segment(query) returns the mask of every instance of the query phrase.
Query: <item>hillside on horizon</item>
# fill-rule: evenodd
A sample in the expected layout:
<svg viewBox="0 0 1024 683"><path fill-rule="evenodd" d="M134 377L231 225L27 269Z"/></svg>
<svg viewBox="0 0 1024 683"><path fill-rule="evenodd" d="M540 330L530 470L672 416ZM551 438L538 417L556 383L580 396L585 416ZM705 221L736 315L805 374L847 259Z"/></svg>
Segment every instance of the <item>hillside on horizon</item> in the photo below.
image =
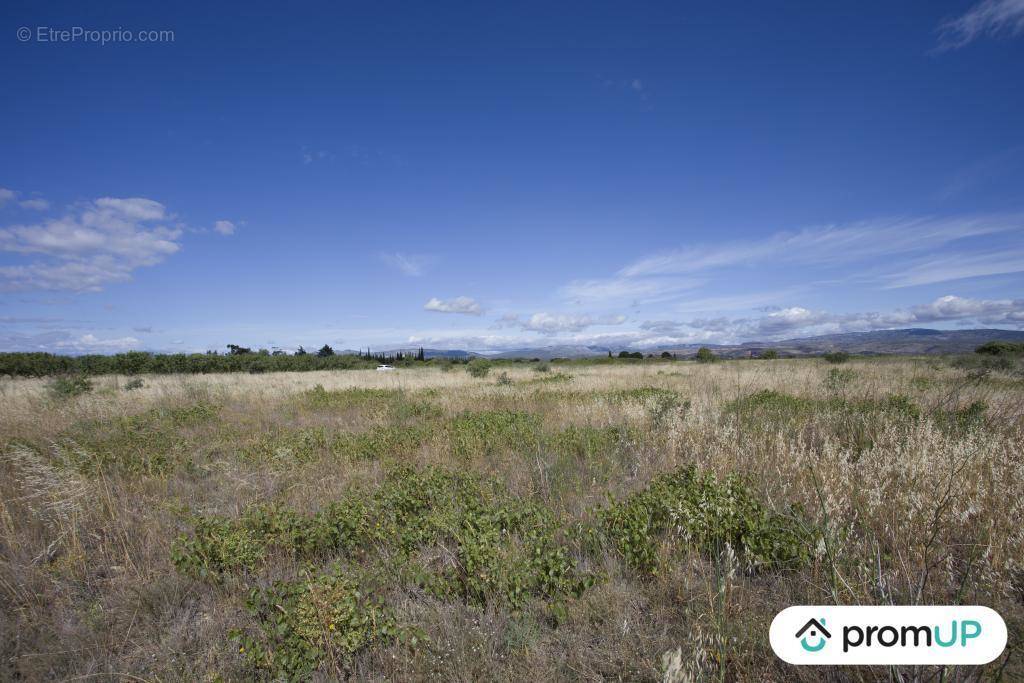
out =
<svg viewBox="0 0 1024 683"><path fill-rule="evenodd" d="M916 355L970 353L978 346L990 341L1000 340L1020 342L1024 340L1024 331L995 329L939 330L924 328L901 329L831 334L772 341L749 341L736 344L697 344L658 346L633 350L656 354L666 351L680 355L690 355L703 346L713 349L717 355L732 358L756 355L757 351L771 348L783 355L796 356L813 355L835 351L841 351L861 355ZM604 355L622 350L614 347L553 345L518 349L487 355L493 358L518 358L522 357L548 359L559 357L573 358Z"/></svg>

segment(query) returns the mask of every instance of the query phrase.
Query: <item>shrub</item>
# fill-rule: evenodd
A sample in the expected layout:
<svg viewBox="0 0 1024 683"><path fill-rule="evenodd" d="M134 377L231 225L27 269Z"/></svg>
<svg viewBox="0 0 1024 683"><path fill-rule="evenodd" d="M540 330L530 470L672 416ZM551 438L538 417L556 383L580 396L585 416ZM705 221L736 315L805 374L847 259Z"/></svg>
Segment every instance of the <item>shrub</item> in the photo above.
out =
<svg viewBox="0 0 1024 683"><path fill-rule="evenodd" d="M446 426L447 437L452 454L458 457L469 457L479 455L486 455L505 450L525 452L536 449L540 441L541 431L540 419L531 413L511 411L480 411L478 412L465 412L451 419Z"/></svg>
<svg viewBox="0 0 1024 683"><path fill-rule="evenodd" d="M778 359L779 355L777 350L773 349L767 349L760 353L759 358L765 360L769 360Z"/></svg>
<svg viewBox="0 0 1024 683"><path fill-rule="evenodd" d="M306 680L324 661L337 662L346 668L353 656L369 646L390 640L398 634L395 619L389 610L365 588L335 567L328 573L295 581L277 581L268 589L252 589L245 606L256 621L256 633L235 629L229 635L239 644L239 652L252 668L267 674L271 679Z"/></svg>
<svg viewBox="0 0 1024 683"><path fill-rule="evenodd" d="M467 371L473 378L485 378L491 370L492 364L488 359L475 358L467 364Z"/></svg>
<svg viewBox="0 0 1024 683"><path fill-rule="evenodd" d="M91 381L84 377L80 376L70 376L68 377L59 377L50 382L48 387L50 394L56 398L70 398L89 393L93 390L93 385Z"/></svg>
<svg viewBox="0 0 1024 683"><path fill-rule="evenodd" d="M822 358L826 360L827 362L835 364L841 364L846 362L851 358L850 354L844 351L836 351L823 354Z"/></svg>
<svg viewBox="0 0 1024 683"><path fill-rule="evenodd" d="M707 347L701 347L696 354L695 360L700 363L714 363L717 359L716 355Z"/></svg>
<svg viewBox="0 0 1024 683"><path fill-rule="evenodd" d="M837 392L843 390L852 382L855 377L855 372L850 369L845 369L833 368L829 370L824 382L826 389L832 392Z"/></svg>
<svg viewBox="0 0 1024 683"><path fill-rule="evenodd" d="M1006 341L996 340L986 343L976 348L975 353L986 355L998 356L1003 355L1015 355L1024 353L1024 342L1018 343Z"/></svg>
<svg viewBox="0 0 1024 683"><path fill-rule="evenodd" d="M509 386L513 385L513 382L506 372L502 372L498 377L497 384L501 386Z"/></svg>
<svg viewBox="0 0 1024 683"><path fill-rule="evenodd" d="M534 365L533 370L540 373L546 373L550 371L550 365L545 362L541 362Z"/></svg>
<svg viewBox="0 0 1024 683"><path fill-rule="evenodd" d="M681 540L706 552L718 552L728 543L752 568L788 568L807 563L811 557L812 537L804 528L799 509L794 508L789 514L779 514L764 507L741 480L731 476L720 482L711 473L703 473L691 466L655 477L647 488L601 511L600 516L603 530L629 565L646 573L657 573L658 541L670 530Z"/></svg>
<svg viewBox="0 0 1024 683"><path fill-rule="evenodd" d="M144 387L145 383L142 378L131 378L125 383L124 388L125 391L131 391L140 389Z"/></svg>
<svg viewBox="0 0 1024 683"><path fill-rule="evenodd" d="M477 604L495 603L513 608L521 607L531 595L556 599L566 595L578 595L593 583L594 578L578 572L567 548L555 540L560 531L549 509L511 496L495 482L483 480L468 474L431 468L421 471L403 466L390 471L383 485L370 497L354 493L308 518L281 507L253 506L235 521L217 517L197 518L193 535L179 537L172 546L172 560L179 571L196 578L219 582L227 574L260 570L272 548L305 559L325 558L342 552L360 557L376 557L442 599L454 599ZM427 558L439 548L458 562L433 564Z"/></svg>

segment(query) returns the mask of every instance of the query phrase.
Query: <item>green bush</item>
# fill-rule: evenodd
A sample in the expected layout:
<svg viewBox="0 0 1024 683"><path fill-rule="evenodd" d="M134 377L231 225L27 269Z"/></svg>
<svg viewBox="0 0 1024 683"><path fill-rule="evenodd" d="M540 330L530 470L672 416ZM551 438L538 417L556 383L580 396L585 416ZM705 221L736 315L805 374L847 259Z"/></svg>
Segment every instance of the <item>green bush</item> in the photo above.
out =
<svg viewBox="0 0 1024 683"><path fill-rule="evenodd" d="M995 340L986 343L976 348L975 353L986 355L998 356L1005 355L1015 355L1024 354L1024 342L1014 342Z"/></svg>
<svg viewBox="0 0 1024 683"><path fill-rule="evenodd" d="M235 629L229 634L239 647L239 653L252 668L274 679L305 680L324 662L334 662L346 668L355 654L373 645L391 640L399 634L394 615L365 587L336 568L320 576L310 576L294 581L277 581L267 589L254 588L250 593L245 606L257 623L254 631Z"/></svg>
<svg viewBox="0 0 1024 683"><path fill-rule="evenodd" d="M845 369L833 368L829 370L824 382L826 389L832 392L838 392L848 387L855 377L855 372L851 369Z"/></svg>
<svg viewBox="0 0 1024 683"><path fill-rule="evenodd" d="M542 373L546 373L550 371L550 365L545 362L541 362L534 365L532 369L536 372Z"/></svg>
<svg viewBox="0 0 1024 683"><path fill-rule="evenodd" d="M753 568L775 569L794 568L810 561L813 536L806 530L800 510L795 508L784 514L777 513L763 506L741 480L731 476L720 482L712 474L700 472L691 466L655 478L647 488L602 510L600 516L603 531L630 566L647 573L658 573L658 544L670 531L678 539L707 553L718 553L727 543Z"/></svg>
<svg viewBox="0 0 1024 683"><path fill-rule="evenodd" d="M717 360L717 356L707 347L702 347L696 352L695 360L700 363L712 363Z"/></svg>
<svg viewBox="0 0 1024 683"><path fill-rule="evenodd" d="M467 371L473 378L485 378L491 370L492 364L489 360L479 358L475 358L467 364Z"/></svg>
<svg viewBox="0 0 1024 683"><path fill-rule="evenodd" d="M56 398L70 398L89 393L93 390L93 383L88 379L81 376L71 376L67 377L59 377L50 382L48 388L51 395Z"/></svg>
<svg viewBox="0 0 1024 683"><path fill-rule="evenodd" d="M324 559L344 555L351 557L375 557L399 574L413 580L438 597L482 604L497 603L517 609L532 595L552 599L583 592L595 579L577 571L568 549L557 540L560 531L549 509L508 495L496 482L486 482L471 475L430 468L422 471L400 466L389 473L384 483L371 497L354 493L308 518L278 506L253 506L235 521L217 517L198 517L192 535L182 535L172 545L172 560L179 571L195 578L218 582L227 574L258 572L272 550L301 559ZM458 563L436 566L419 560L423 552L439 546L454 553Z"/></svg>
<svg viewBox="0 0 1024 683"><path fill-rule="evenodd" d="M846 363L851 358L850 354L844 351L836 351L823 354L821 357L829 363L838 364Z"/></svg>
<svg viewBox="0 0 1024 683"><path fill-rule="evenodd" d="M472 456L487 455L502 451L530 452L537 449L541 436L541 427L539 418L535 414L513 411L480 411L461 413L450 420L445 427L452 454L458 457L467 458Z"/></svg>
<svg viewBox="0 0 1024 683"><path fill-rule="evenodd" d="M144 387L146 382L141 378L132 378L127 381L123 387L125 391L131 391L140 389Z"/></svg>
<svg viewBox="0 0 1024 683"><path fill-rule="evenodd" d="M779 357L778 351L774 349L767 349L760 353L759 358L765 360L771 360L778 359Z"/></svg>
<svg viewBox="0 0 1024 683"><path fill-rule="evenodd" d="M497 382L498 386L512 386L513 382L506 372L502 372L499 376Z"/></svg>

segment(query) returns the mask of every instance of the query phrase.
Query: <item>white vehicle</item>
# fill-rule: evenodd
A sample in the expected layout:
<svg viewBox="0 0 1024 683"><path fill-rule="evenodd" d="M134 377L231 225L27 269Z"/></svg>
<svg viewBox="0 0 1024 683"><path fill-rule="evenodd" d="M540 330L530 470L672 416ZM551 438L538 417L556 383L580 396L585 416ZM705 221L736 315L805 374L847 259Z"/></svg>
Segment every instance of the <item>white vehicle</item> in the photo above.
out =
<svg viewBox="0 0 1024 683"><path fill-rule="evenodd" d="M391 371L395 370L394 366L386 364L382 364L377 366L376 371L380 372L384 372Z"/></svg>

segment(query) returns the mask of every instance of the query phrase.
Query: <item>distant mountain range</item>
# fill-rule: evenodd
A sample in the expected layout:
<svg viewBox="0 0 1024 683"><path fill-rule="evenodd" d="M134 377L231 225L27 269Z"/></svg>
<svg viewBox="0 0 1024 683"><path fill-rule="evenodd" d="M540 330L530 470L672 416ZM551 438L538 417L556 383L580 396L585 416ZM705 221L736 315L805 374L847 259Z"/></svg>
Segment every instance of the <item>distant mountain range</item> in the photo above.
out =
<svg viewBox="0 0 1024 683"><path fill-rule="evenodd" d="M720 356L731 358L755 356L765 349L775 349L781 356L796 356L815 355L833 351L843 351L860 355L879 355L888 354L911 355L969 353L980 345L993 340L1024 342L1024 331L992 329L942 330L914 328L825 335L776 341L754 341L731 345L697 344L662 346L640 349L629 349L657 355L665 351L684 357L691 356L702 346L706 346ZM462 350L425 349L425 357L469 357L484 356L492 358L580 358L616 354L623 348L599 346L552 345L548 346L519 348L491 354L484 354Z"/></svg>

